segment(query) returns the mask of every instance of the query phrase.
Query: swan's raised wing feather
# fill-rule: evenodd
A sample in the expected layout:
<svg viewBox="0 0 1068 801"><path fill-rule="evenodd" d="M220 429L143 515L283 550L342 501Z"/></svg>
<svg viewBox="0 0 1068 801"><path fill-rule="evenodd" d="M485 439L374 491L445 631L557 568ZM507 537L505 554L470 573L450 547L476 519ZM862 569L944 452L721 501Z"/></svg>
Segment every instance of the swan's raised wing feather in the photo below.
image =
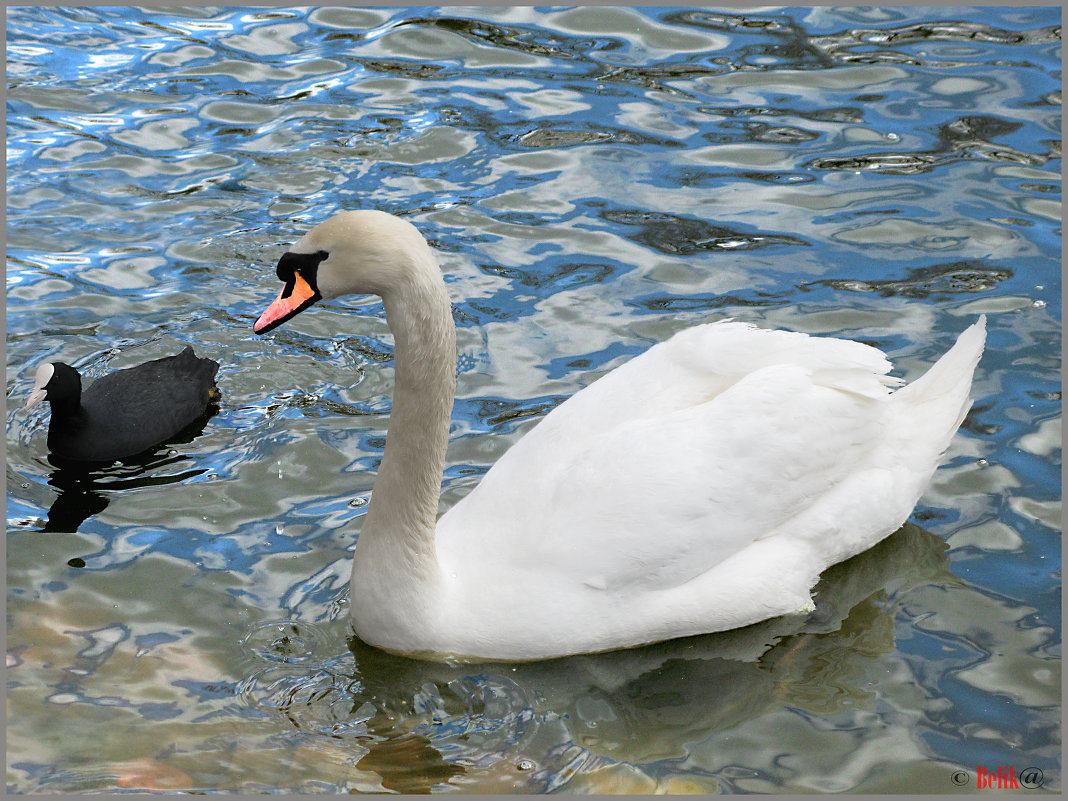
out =
<svg viewBox="0 0 1068 801"><path fill-rule="evenodd" d="M902 381L886 375L892 367L882 351L855 341L804 335L797 332L761 329L747 323L726 320L684 329L608 373L568 399L538 424L539 436L565 435L569 441L591 439L628 422L690 408L712 399L750 373L775 364L794 364L811 370L817 382L869 397L883 397ZM512 449L523 447L528 438L523 438Z"/></svg>
<svg viewBox="0 0 1068 801"><path fill-rule="evenodd" d="M550 503L549 529L543 542L558 553L568 548L567 526L575 524L575 510L584 512L579 536L570 538L569 558L588 575L583 581L596 588L614 589L633 584L654 588L675 587L717 566L758 539L776 536L777 530L851 474L867 457L880 402L815 383L810 372L797 366L777 365L754 372L706 404L658 418L632 422L580 453L562 474Z"/></svg>
<svg viewBox="0 0 1068 801"><path fill-rule="evenodd" d="M575 396L548 416L489 471L480 485L439 522L439 556L466 554L464 561L521 575L535 564L545 587L574 585L613 590L633 583L654 589L676 586L711 569L757 539L768 536L852 472L868 456L886 391L882 353L855 343L814 339L781 332L758 332L733 324L697 329L720 339L719 373L708 373L691 348L654 348ZM585 417L596 405L600 389L617 400L596 418ZM842 349L851 360L828 358L825 342L857 346ZM805 352L783 354L785 365L773 351L816 343ZM747 343L729 341L745 329L749 355L740 352ZM627 377L627 367L644 361L642 369ZM490 540L498 543L491 554L484 550ZM742 375L730 375L731 360Z"/></svg>

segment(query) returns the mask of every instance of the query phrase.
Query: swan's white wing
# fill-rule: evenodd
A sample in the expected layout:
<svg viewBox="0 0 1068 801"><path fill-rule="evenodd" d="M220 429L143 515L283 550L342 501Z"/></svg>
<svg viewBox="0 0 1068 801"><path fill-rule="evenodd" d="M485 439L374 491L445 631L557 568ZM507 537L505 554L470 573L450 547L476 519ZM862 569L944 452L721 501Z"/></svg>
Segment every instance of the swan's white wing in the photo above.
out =
<svg viewBox="0 0 1068 801"><path fill-rule="evenodd" d="M750 373L774 364L795 364L812 370L819 382L871 397L884 397L888 387L900 385L901 380L886 375L892 365L879 350L855 341L810 336L795 332L761 329L745 323L726 320L684 329L598 379L562 404L539 423L537 437L557 435L570 441L590 439L632 420L659 416L708 401ZM522 451L535 433L531 432L508 452Z"/></svg>
<svg viewBox="0 0 1068 801"><path fill-rule="evenodd" d="M857 469L871 452L881 402L813 383L811 372L794 365L778 365L753 373L704 405L659 418L632 422L584 452L568 466L555 489L546 543L559 552L567 549L589 585L609 589L632 584L658 588L677 586L716 567L758 539L774 537L782 527ZM577 513L586 516L570 539L565 532Z"/></svg>
<svg viewBox="0 0 1068 801"><path fill-rule="evenodd" d="M692 328L615 370L556 409L493 467L474 491L440 520L437 552L444 568L526 575L550 592L553 586L616 589L633 584L654 588L675 586L704 573L759 538L774 536L777 529L845 478L871 455L889 380L882 375L889 366L880 352L857 343L754 329L737 323Z"/></svg>

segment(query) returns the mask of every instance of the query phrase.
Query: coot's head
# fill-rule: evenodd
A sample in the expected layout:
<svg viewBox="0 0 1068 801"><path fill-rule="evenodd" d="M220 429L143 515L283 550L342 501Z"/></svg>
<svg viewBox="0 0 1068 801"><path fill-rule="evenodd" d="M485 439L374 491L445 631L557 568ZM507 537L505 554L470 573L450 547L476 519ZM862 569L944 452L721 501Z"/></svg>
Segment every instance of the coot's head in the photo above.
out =
<svg viewBox="0 0 1068 801"><path fill-rule="evenodd" d="M28 409L46 399L54 406L71 404L77 405L81 392L80 376L76 369L63 362L53 362L40 365L36 371L34 387L23 408Z"/></svg>

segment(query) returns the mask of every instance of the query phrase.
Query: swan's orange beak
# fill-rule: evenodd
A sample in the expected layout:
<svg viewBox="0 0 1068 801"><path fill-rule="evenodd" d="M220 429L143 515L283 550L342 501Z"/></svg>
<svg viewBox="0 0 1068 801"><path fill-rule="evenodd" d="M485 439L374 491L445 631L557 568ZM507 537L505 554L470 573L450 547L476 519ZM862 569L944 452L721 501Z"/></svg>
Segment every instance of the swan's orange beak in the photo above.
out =
<svg viewBox="0 0 1068 801"><path fill-rule="evenodd" d="M286 283L279 295L275 300L260 316L253 326L255 334L264 334L285 322L314 303L321 298L319 292L311 287L308 283L298 272L294 272L292 281Z"/></svg>

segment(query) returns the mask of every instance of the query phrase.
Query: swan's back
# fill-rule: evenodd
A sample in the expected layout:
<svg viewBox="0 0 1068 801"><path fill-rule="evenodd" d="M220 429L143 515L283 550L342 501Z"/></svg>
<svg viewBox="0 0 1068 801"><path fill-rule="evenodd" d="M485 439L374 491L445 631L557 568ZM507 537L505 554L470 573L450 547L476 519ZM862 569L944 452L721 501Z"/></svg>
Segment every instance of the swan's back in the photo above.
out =
<svg viewBox="0 0 1068 801"><path fill-rule="evenodd" d="M639 481L646 472L656 482L681 470L707 469L722 464L736 468L739 460L750 455L749 463L767 463L762 455L722 449L727 443L707 441L732 435L757 436L756 432L743 433L748 421L784 419L777 406L790 407L789 386L797 379L842 392L853 421L867 408L859 399L884 399L900 380L886 375L892 366L880 351L857 342L760 328L741 322L725 321L687 328L616 368L566 400L506 452L474 490L439 522L438 539L463 536L451 519L467 514L484 521L504 512L514 502L517 491L526 497L555 498L558 506L544 513L575 518L586 505L565 501L568 486L607 485L606 477L624 460L630 467L639 454L649 461L626 482L630 491L649 492ZM755 393L765 397L765 409L745 408ZM691 451L701 437L704 457ZM712 478L694 475L695 483L711 483ZM597 515L611 515L612 509L599 509ZM787 442L801 442L797 437L787 437ZM565 479L562 471L576 474ZM614 448L624 452L609 455Z"/></svg>
<svg viewBox="0 0 1068 801"><path fill-rule="evenodd" d="M923 378L894 393L889 360L878 350L860 343L723 322L689 328L612 371L554 409L495 464L479 485L438 522L436 551L445 575L469 577L449 614L459 614L481 648L492 646L477 631L525 630L530 642L499 643L491 647L538 651L537 637L582 639L573 652L730 628L806 607L820 571L875 544L905 522L967 410L972 373L983 347L984 325L981 319ZM500 575L509 576L510 590L495 588L493 609L481 609L476 588Z"/></svg>
<svg viewBox="0 0 1068 801"><path fill-rule="evenodd" d="M761 329L747 323L725 321L686 328L608 373L552 411L537 427L552 430L558 427L583 440L637 419L654 417L710 401L745 376L772 365L792 364L812 371L824 382L871 397L886 395L887 387L900 385L900 380L886 376L892 366L879 350L855 341L810 336L795 332ZM531 441L525 436L515 448Z"/></svg>

